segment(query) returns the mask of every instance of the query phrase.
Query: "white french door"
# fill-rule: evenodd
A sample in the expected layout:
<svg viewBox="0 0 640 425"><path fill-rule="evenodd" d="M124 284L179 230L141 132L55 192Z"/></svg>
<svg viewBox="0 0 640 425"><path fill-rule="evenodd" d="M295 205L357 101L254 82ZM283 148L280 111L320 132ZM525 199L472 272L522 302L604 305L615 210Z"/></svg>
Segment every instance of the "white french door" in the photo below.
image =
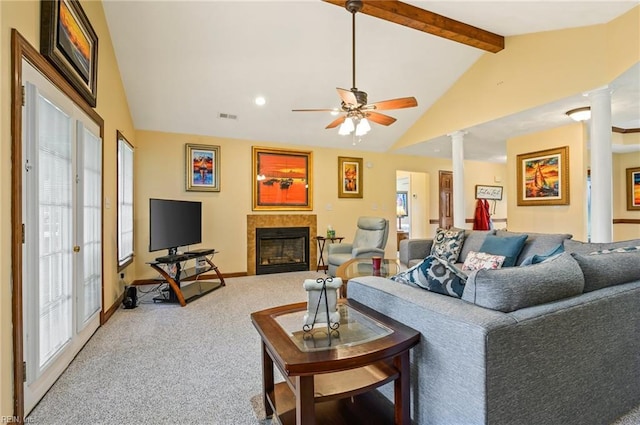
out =
<svg viewBox="0 0 640 425"><path fill-rule="evenodd" d="M99 126L92 121L67 97L23 59L23 82L25 86L25 104L23 108L23 214L24 234L23 257L23 345L26 379L24 386L25 416L35 406L99 326L102 281L101 204L102 141L99 136Z"/></svg>

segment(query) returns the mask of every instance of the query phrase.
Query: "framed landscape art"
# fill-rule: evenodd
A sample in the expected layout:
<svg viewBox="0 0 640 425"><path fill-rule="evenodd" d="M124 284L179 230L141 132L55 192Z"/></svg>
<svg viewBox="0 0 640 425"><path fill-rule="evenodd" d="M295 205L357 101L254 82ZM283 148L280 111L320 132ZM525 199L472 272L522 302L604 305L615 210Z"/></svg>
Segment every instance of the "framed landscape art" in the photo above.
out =
<svg viewBox="0 0 640 425"><path fill-rule="evenodd" d="M338 198L363 198L362 175L363 158L342 157L338 157Z"/></svg>
<svg viewBox="0 0 640 425"><path fill-rule="evenodd" d="M47 58L86 101L92 107L96 107L98 39L78 0L47 0L41 2L41 12L40 47L42 55Z"/></svg>
<svg viewBox="0 0 640 425"><path fill-rule="evenodd" d="M205 191L220 192L220 146L215 146L192 144L186 144L185 158L186 191Z"/></svg>
<svg viewBox="0 0 640 425"><path fill-rule="evenodd" d="M635 168L626 168L627 180L627 210L640 210L640 166Z"/></svg>
<svg viewBox="0 0 640 425"><path fill-rule="evenodd" d="M281 149L257 147L253 146L252 151L253 158L252 165L252 189L253 210L312 210L312 195L313 191L312 180L312 151L296 151Z"/></svg>
<svg viewBox="0 0 640 425"><path fill-rule="evenodd" d="M517 206L568 205L570 201L569 194L569 148L567 146L558 148L517 155Z"/></svg>

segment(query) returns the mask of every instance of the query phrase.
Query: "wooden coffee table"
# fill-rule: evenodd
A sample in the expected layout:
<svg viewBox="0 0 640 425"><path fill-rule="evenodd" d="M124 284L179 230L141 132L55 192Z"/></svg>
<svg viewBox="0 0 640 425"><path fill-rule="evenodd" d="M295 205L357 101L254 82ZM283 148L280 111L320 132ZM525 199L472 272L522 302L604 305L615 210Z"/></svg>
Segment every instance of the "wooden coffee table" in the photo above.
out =
<svg viewBox="0 0 640 425"><path fill-rule="evenodd" d="M380 269L374 273L373 266L371 258L354 258L340 265L336 271L336 277L340 277L344 283L340 289L340 296L345 299L347 295L347 286L349 279L362 276L375 276L390 277L400 272L400 262L396 259L382 259Z"/></svg>
<svg viewBox="0 0 640 425"><path fill-rule="evenodd" d="M382 423L410 424L410 381L409 350L419 342L420 334L412 329L352 300L340 300L338 305L341 316L340 327L327 338L327 326L318 325L306 335L302 330L303 316L306 311L306 303L291 304L252 313L251 318L262 339L263 392L266 415L284 424L329 424ZM394 408L390 409L388 401L372 389L394 381ZM286 381L274 384L274 364Z"/></svg>

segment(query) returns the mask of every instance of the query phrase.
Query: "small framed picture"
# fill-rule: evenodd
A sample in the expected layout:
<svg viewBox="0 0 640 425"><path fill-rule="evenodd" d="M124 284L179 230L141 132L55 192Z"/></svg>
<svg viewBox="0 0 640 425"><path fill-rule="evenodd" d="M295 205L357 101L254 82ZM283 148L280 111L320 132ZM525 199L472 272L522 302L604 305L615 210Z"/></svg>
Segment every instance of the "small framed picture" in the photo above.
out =
<svg viewBox="0 0 640 425"><path fill-rule="evenodd" d="M342 157L338 157L338 198L363 198L362 168L363 162L363 158Z"/></svg>
<svg viewBox="0 0 640 425"><path fill-rule="evenodd" d="M185 158L186 191L205 191L220 192L220 147L216 146L192 144L186 144Z"/></svg>
<svg viewBox="0 0 640 425"><path fill-rule="evenodd" d="M503 200L502 199L503 186L476 185L476 192L475 199L499 200Z"/></svg>
<svg viewBox="0 0 640 425"><path fill-rule="evenodd" d="M640 210L640 167L635 168L630 168L626 169L627 179L627 210Z"/></svg>

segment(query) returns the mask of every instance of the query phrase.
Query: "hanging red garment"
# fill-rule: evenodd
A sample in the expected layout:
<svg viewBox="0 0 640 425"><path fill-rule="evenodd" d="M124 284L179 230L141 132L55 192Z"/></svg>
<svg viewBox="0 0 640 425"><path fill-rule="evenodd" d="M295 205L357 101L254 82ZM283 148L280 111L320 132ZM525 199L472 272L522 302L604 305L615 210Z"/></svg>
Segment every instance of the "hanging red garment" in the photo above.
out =
<svg viewBox="0 0 640 425"><path fill-rule="evenodd" d="M491 230L489 207L488 200L478 199L477 202L474 217L473 230Z"/></svg>

